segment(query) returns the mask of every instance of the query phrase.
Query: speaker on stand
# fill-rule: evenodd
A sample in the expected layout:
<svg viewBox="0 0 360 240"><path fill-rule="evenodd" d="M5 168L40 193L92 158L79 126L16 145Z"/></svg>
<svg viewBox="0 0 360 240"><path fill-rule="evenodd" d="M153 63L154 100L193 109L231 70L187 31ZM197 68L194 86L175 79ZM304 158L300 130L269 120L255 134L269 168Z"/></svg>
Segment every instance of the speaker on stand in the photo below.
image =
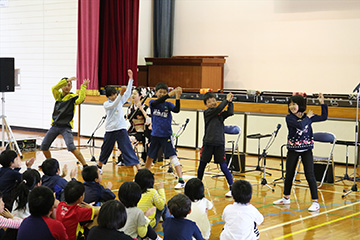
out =
<svg viewBox="0 0 360 240"><path fill-rule="evenodd" d="M0 58L0 92L14 92L15 78L15 71L14 58Z"/></svg>
<svg viewBox="0 0 360 240"><path fill-rule="evenodd" d="M14 86L15 84L15 69L14 58L0 58L0 92L2 92L2 98L1 96L2 104L2 113L1 117L2 121L2 146L5 146L5 132L7 133L8 139L8 143L10 147L11 150L16 150L21 158L23 157L20 149L11 129L10 125L8 124L6 120L5 109L5 92L14 92L15 90Z"/></svg>

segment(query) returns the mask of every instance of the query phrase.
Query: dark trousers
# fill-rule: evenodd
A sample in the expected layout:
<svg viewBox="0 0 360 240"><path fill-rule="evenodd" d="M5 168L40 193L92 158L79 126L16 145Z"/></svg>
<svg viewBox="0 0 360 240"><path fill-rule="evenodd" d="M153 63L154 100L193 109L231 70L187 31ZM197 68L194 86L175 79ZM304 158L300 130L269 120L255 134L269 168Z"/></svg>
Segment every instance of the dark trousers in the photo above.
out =
<svg viewBox="0 0 360 240"><path fill-rule="evenodd" d="M108 159L112 152L114 147L116 141L118 143L118 147L123 155L124 163L126 166L130 166L139 164L139 162L134 150L129 139L128 132L124 129L119 130L110 132L106 132L105 135L100 154L99 161L105 164L107 163Z"/></svg>
<svg viewBox="0 0 360 240"><path fill-rule="evenodd" d="M289 150L287 154L286 165L286 173L284 191L284 195L290 195L293 180L295 173L295 172L299 157L301 156L301 162L303 163L305 175L310 188L311 194L312 199L318 199L317 185L315 177L314 170L313 155L312 150L310 150L303 152L298 152Z"/></svg>

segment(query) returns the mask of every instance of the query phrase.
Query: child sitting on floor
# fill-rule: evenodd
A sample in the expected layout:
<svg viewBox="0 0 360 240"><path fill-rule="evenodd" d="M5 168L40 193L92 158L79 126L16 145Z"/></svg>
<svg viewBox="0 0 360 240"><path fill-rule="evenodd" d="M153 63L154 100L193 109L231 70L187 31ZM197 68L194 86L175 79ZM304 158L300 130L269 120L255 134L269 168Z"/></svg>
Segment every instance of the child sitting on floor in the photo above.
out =
<svg viewBox="0 0 360 240"><path fill-rule="evenodd" d="M83 203L85 188L81 182L77 181L69 181L64 189L65 201L60 202L56 210L56 219L63 223L66 229L66 232L70 240L81 239L84 235L84 230L83 223L93 221L94 217L98 215L99 207L93 207L88 204Z"/></svg>
<svg viewBox="0 0 360 240"><path fill-rule="evenodd" d="M37 170L33 169L27 169L22 175L22 180L15 189L15 193L13 197L14 200L12 214L16 217L23 219L29 216L30 216L29 208L28 203L28 198L30 191L37 187L41 185L41 179L40 174Z"/></svg>
<svg viewBox="0 0 360 240"><path fill-rule="evenodd" d="M51 239L68 240L65 228L63 224L57 220L50 218L55 207L55 200L53 192L47 187L39 186L30 192L29 197L29 208L31 215L24 220L21 225L19 229L17 239L26 240Z"/></svg>
<svg viewBox="0 0 360 240"><path fill-rule="evenodd" d="M100 184L102 179L102 176L97 166L88 166L84 168L82 172L82 176L85 182L83 183L85 187L85 195L84 202L89 203L95 203L95 205L100 205L100 203L115 199L115 195L111 190L112 184L113 183L109 182L105 185L105 187Z"/></svg>
<svg viewBox="0 0 360 240"><path fill-rule="evenodd" d="M42 170L44 174L42 177L42 186L46 186L50 188L55 194L56 198L60 201L63 200L63 190L68 182L62 177L65 177L67 169L66 164L64 167L62 176L59 175L60 171L59 161L53 158L49 158L44 161L40 167ZM77 169L76 168L70 172L70 175L71 179L77 180L73 177L75 177L77 173Z"/></svg>
<svg viewBox="0 0 360 240"><path fill-rule="evenodd" d="M203 240L201 233L195 222L194 222L185 218L191 211L191 201L186 195L182 194L178 194L169 200L168 204L170 213L175 217L173 218L169 218L165 219L162 225L164 233L164 240L180 240L185 239L190 240L194 238L197 240Z"/></svg>
<svg viewBox="0 0 360 240"><path fill-rule="evenodd" d="M123 231L130 236L134 238L140 237L141 238L147 238L155 240L159 240L161 239L152 228L149 224L150 220L146 217L155 213L156 207L149 208L145 213L140 209L136 207L141 198L141 189L139 185L135 182L125 182L120 186L118 194L119 200L126 206L127 219L126 223L124 227L119 230Z"/></svg>
<svg viewBox="0 0 360 240"><path fill-rule="evenodd" d="M231 191L233 197L235 201L233 204L226 206L223 212L222 218L225 223L223 230L220 236L220 240L252 240L259 239L259 231L256 227L263 222L264 218L262 214L252 205L249 203L251 199L252 195L252 186L248 181L244 180L238 180L233 183Z"/></svg>
<svg viewBox="0 0 360 240"><path fill-rule="evenodd" d="M22 221L22 219L18 218L14 218L10 212L4 207L5 205L3 201L3 195L1 191L0 192L0 229L3 228L18 229Z"/></svg>
<svg viewBox="0 0 360 240"><path fill-rule="evenodd" d="M127 240L135 240L123 232L117 230L124 226L127 220L126 210L123 204L117 200L108 201L101 207L98 218L98 226L93 227L90 231L88 235L87 240L97 240L101 239L108 240L106 239Z"/></svg>
<svg viewBox="0 0 360 240"><path fill-rule="evenodd" d="M195 222L199 228L204 239L209 239L210 235L211 227L210 222L208 218L208 210L213 208L213 204L209 200L205 198L204 193L204 185L200 179L196 178L192 178L186 183L184 191L185 195L188 196L191 201L191 211L186 218Z"/></svg>
<svg viewBox="0 0 360 240"><path fill-rule="evenodd" d="M135 182L140 186L142 194L141 198L138 204L138 208L139 208L145 213L149 208L156 207L156 212L148 216L150 221L150 225L153 229L156 227L162 215L163 219L171 216L168 211L166 204L166 199L164 187L162 182L157 183L157 189L154 188L154 175L150 170L146 169L140 169L135 176Z"/></svg>
<svg viewBox="0 0 360 240"><path fill-rule="evenodd" d="M12 192L17 184L21 182L22 178L22 174L20 172L21 162L20 158L15 151L11 150L6 150L0 153L0 164L3 166L0 169L0 190L3 195L3 200L5 204L5 208L11 211L12 209ZM26 167L30 169L34 162L34 158L30 158L32 159L26 161Z"/></svg>

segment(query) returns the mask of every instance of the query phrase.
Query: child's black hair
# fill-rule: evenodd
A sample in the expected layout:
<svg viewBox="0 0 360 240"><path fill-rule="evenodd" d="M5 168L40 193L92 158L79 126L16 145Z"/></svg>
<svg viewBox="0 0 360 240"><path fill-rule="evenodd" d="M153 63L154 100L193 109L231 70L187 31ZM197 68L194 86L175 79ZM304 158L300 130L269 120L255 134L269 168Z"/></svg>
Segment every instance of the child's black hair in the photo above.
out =
<svg viewBox="0 0 360 240"><path fill-rule="evenodd" d="M90 166L87 166L83 168L82 172L82 176L85 182L91 182L95 181L96 178L99 178L98 173L98 167L94 165Z"/></svg>
<svg viewBox="0 0 360 240"><path fill-rule="evenodd" d="M73 181L69 181L66 185L64 189L64 194L66 203L68 204L72 204L76 202L84 193L85 192L85 188L83 184L81 182L74 180Z"/></svg>
<svg viewBox="0 0 360 240"><path fill-rule="evenodd" d="M187 197L189 197L192 202L196 201L197 200L202 200L200 199L204 198L204 186L202 181L198 178L193 178L188 181L187 181L185 186L184 193Z"/></svg>
<svg viewBox="0 0 360 240"><path fill-rule="evenodd" d="M154 175L150 170L145 168L146 169L139 169L139 170L135 176L135 182L140 186L142 193L144 193L146 192L148 188L153 188L154 184Z"/></svg>
<svg viewBox="0 0 360 240"><path fill-rule="evenodd" d="M160 89L166 89L164 90L168 91L168 85L165 83L161 82L156 84L155 91L158 91Z"/></svg>
<svg viewBox="0 0 360 240"><path fill-rule="evenodd" d="M182 194L177 194L168 201L168 207L170 212L174 217L175 218L185 218L189 213L191 209L191 201L186 195Z"/></svg>
<svg viewBox="0 0 360 240"><path fill-rule="evenodd" d="M306 111L306 99L301 95L293 95L295 96L291 96L289 100L288 105L292 102L297 104L299 108L298 111L298 112L302 112L302 113ZM291 113L290 109L288 109L289 113Z"/></svg>
<svg viewBox="0 0 360 240"><path fill-rule="evenodd" d="M140 186L135 182L125 182L120 186L118 194L119 200L123 203L126 208L135 207L136 207L141 198L142 193L141 190Z"/></svg>
<svg viewBox="0 0 360 240"><path fill-rule="evenodd" d="M29 203L29 210L32 216L38 216L38 217L47 215L53 206L55 200L53 192L50 188L44 186L40 186L35 188L30 192L28 201Z"/></svg>
<svg viewBox="0 0 360 240"><path fill-rule="evenodd" d="M142 89L144 89L144 87L143 86L139 86L133 89L136 90L138 93L140 97L141 100L142 98L143 100L144 96L142 96Z"/></svg>
<svg viewBox="0 0 360 240"><path fill-rule="evenodd" d="M18 156L15 151L11 150L4 150L0 155L0 164L5 168L9 168L12 162L14 162L15 158Z"/></svg>
<svg viewBox="0 0 360 240"><path fill-rule="evenodd" d="M234 182L231 188L231 192L234 199L236 203L246 204L250 202L252 195L252 187L250 183L248 181L244 180L238 180Z"/></svg>
<svg viewBox="0 0 360 240"><path fill-rule="evenodd" d="M26 205L28 201L28 197L30 192L34 188L36 184L40 183L41 179L40 174L37 170L33 169L27 169L22 175L22 180L17 186L15 189L13 197L14 201L18 202L17 203L17 206L15 210L18 210L25 209Z"/></svg>
<svg viewBox="0 0 360 240"><path fill-rule="evenodd" d="M53 158L48 158L42 163L41 168L44 174L50 176L55 176L60 168L58 160L57 160Z"/></svg>
<svg viewBox="0 0 360 240"><path fill-rule="evenodd" d="M206 105L207 100L211 98L215 98L216 100L216 95L212 92L209 92L205 93L205 94L203 98L204 104Z"/></svg>
<svg viewBox="0 0 360 240"><path fill-rule="evenodd" d="M113 87L106 87L105 91L106 93L106 97L108 97L112 96L112 95L117 93L117 90Z"/></svg>
<svg viewBox="0 0 360 240"><path fill-rule="evenodd" d="M98 226L107 229L113 230L122 228L125 224L127 219L127 216L125 207L120 201L116 200L109 200L103 204L99 212L98 219L97 217L98 225Z"/></svg>

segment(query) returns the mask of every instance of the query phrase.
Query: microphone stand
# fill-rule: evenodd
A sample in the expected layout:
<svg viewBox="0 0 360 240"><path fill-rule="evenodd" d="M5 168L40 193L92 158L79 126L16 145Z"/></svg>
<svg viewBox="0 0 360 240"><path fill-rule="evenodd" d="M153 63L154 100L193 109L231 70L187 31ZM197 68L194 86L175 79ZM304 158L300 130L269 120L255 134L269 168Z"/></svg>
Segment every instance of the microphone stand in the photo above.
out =
<svg viewBox="0 0 360 240"><path fill-rule="evenodd" d="M94 135L96 131L100 128L105 121L107 116L106 115L102 117L97 126L91 135L87 143L88 145L92 139L92 144L90 148L90 152L92 156L91 159L91 161L95 161L96 163L96 159L94 155L95 149L95 139Z"/></svg>
<svg viewBox="0 0 360 240"><path fill-rule="evenodd" d="M279 128L272 133L272 134L267 144L263 150L262 155L261 154L260 158L263 158L263 176L260 183L258 184L264 185L271 189L274 192L275 189L271 187L268 183L266 179L266 163L267 151L273 143L274 142L277 135L277 133L279 130ZM258 185L257 183L256 185Z"/></svg>
<svg viewBox="0 0 360 240"><path fill-rule="evenodd" d="M342 194L342 198L343 198L352 192L358 192L357 183L356 184L357 179L356 175L357 173L356 169L357 171L358 151L358 138L359 122L359 118L358 114L359 108L359 102L360 92L359 94L360 82L355 88L353 92L357 92L356 100L357 100L356 114L356 118L355 137L355 150L354 159L355 157L354 164L354 175L353 179L354 181L353 185L350 190L343 195ZM345 192L345 188L343 191Z"/></svg>

